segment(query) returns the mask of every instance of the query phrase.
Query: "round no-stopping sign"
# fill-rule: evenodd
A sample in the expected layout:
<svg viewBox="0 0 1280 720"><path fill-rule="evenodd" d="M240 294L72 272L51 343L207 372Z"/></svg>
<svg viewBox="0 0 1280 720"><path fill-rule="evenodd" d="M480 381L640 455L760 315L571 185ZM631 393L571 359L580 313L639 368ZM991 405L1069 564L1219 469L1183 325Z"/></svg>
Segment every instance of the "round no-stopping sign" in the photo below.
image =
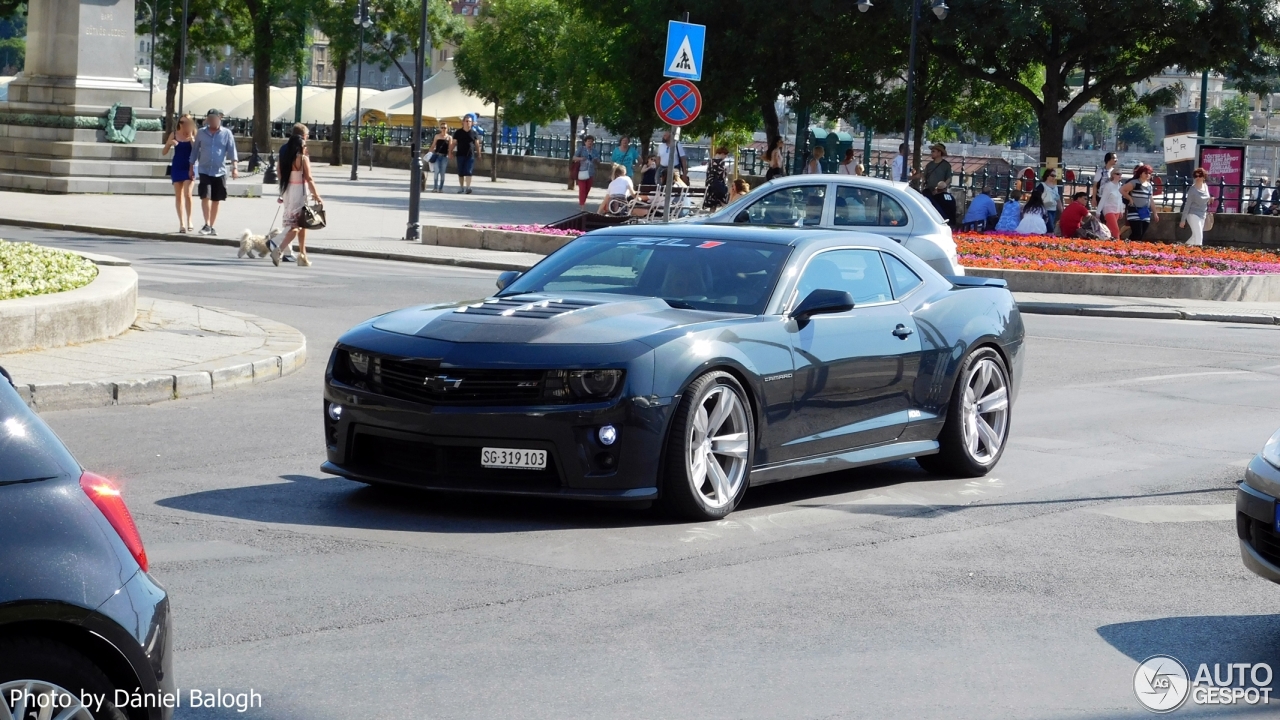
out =
<svg viewBox="0 0 1280 720"><path fill-rule="evenodd" d="M655 108L660 118L665 122L674 126L684 126L695 120L701 109L702 99L697 87L690 81L682 79L672 79L661 85L655 97Z"/></svg>

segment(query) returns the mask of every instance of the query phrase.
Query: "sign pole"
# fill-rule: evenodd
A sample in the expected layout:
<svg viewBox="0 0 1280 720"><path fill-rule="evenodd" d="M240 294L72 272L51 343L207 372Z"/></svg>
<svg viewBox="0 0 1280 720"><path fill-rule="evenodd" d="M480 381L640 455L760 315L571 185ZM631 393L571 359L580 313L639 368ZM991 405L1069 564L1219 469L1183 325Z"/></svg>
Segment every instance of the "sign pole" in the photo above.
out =
<svg viewBox="0 0 1280 720"><path fill-rule="evenodd" d="M669 222L670 218L672 191L675 175L678 156L678 147L680 136L680 128L674 125L670 125L672 142L668 152L669 161L665 192L664 223Z"/></svg>

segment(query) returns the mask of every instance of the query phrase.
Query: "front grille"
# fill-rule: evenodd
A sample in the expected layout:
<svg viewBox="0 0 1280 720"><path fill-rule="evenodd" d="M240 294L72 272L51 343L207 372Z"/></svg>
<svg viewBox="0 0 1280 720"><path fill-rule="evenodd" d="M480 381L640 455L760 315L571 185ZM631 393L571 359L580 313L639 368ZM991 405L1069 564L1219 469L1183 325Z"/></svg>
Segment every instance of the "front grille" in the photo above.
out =
<svg viewBox="0 0 1280 720"><path fill-rule="evenodd" d="M432 404L525 404L539 401L543 393L546 370L498 369L443 369L434 364L387 358L375 358L373 362L373 384L375 392L402 399Z"/></svg>
<svg viewBox="0 0 1280 720"><path fill-rule="evenodd" d="M456 309L455 312L464 314L545 319L601 304L593 301L557 299L520 300L512 298L493 298L480 303L464 306Z"/></svg>
<svg viewBox="0 0 1280 720"><path fill-rule="evenodd" d="M558 468L549 444L538 449L548 449L548 464L545 470L492 469L482 467L480 461L482 446L459 446L454 439L422 436L390 437L363 432L357 425L348 463L353 470L388 479L433 488L503 491L555 491L561 486ZM491 441L490 446L508 446L510 441Z"/></svg>
<svg viewBox="0 0 1280 720"><path fill-rule="evenodd" d="M1280 566L1280 537L1274 531L1272 524L1255 519L1251 519L1250 536L1249 541L1254 550L1271 564Z"/></svg>

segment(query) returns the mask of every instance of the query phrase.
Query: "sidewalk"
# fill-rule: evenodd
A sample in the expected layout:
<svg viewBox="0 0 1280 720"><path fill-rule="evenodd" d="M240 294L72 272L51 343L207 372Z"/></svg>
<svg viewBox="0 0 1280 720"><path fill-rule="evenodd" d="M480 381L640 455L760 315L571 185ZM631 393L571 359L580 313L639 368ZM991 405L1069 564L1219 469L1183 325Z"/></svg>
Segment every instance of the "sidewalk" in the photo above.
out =
<svg viewBox="0 0 1280 720"><path fill-rule="evenodd" d="M300 369L306 361L306 337L292 327L246 313L165 300L138 298L138 317L133 327L121 335L106 340L55 349L0 355L0 365L8 371L23 398L38 410L57 410L112 405L143 404L218 391L231 387L274 380Z"/></svg>
<svg viewBox="0 0 1280 720"><path fill-rule="evenodd" d="M1076 295L1049 293L1013 293L1021 311L1027 314L1078 315L1085 316L1182 320L1263 324L1267 325L1280 324L1280 303L1211 301L1153 298Z"/></svg>

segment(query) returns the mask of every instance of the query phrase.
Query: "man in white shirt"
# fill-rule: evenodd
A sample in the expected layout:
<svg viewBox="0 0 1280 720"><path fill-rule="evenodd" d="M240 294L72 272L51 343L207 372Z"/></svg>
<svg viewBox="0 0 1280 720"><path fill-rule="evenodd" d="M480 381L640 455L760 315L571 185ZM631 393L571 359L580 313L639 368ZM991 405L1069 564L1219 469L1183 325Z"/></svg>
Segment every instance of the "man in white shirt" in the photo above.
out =
<svg viewBox="0 0 1280 720"><path fill-rule="evenodd" d="M906 175L906 159L908 152L908 147L906 143L901 143L899 149L899 153L893 160L890 180L898 182L906 181L908 178Z"/></svg>
<svg viewBox="0 0 1280 720"><path fill-rule="evenodd" d="M665 177L671 161L671 144L672 142L671 133L664 131L662 137L662 143L657 152L659 157L660 169L660 177ZM686 151L679 141L675 142L677 159L676 166L682 175L687 172Z"/></svg>

